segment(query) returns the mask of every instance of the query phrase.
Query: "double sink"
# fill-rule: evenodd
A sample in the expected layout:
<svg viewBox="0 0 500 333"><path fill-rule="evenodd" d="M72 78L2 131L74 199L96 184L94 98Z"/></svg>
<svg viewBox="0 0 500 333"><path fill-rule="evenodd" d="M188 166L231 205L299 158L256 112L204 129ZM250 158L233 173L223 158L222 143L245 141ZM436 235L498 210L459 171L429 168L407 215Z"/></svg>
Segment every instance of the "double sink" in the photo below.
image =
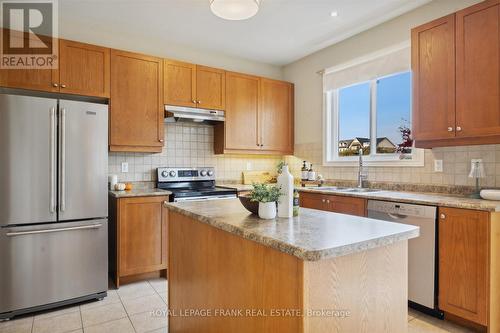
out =
<svg viewBox="0 0 500 333"><path fill-rule="evenodd" d="M354 187L356 188L348 187L327 186L324 187L322 186L315 188L307 188L311 190L326 191L344 192L349 193L368 193L379 192L382 190L367 188L360 188Z"/></svg>

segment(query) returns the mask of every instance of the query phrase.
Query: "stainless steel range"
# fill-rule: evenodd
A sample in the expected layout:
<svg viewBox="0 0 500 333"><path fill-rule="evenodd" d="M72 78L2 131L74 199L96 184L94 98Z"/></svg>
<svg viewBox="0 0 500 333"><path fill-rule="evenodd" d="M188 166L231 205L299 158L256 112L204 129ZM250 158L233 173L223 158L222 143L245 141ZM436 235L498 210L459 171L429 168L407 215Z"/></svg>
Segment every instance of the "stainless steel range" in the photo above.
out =
<svg viewBox="0 0 500 333"><path fill-rule="evenodd" d="M185 201L213 200L224 199L229 199L238 197L235 189L217 186L215 184L215 171L213 167L190 168L174 168L162 167L157 169L157 188L163 189L171 191L170 201L176 202Z"/></svg>

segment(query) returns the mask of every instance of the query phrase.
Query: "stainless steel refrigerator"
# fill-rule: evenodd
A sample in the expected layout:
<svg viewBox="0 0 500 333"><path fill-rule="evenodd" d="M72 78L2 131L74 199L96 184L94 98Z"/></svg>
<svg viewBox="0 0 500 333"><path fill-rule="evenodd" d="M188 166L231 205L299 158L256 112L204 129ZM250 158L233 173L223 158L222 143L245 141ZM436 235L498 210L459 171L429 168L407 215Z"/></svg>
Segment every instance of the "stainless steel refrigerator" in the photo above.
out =
<svg viewBox="0 0 500 333"><path fill-rule="evenodd" d="M0 320L20 314L105 296L108 285L107 227L108 205L107 183L108 147L108 106L104 104L0 93Z"/></svg>

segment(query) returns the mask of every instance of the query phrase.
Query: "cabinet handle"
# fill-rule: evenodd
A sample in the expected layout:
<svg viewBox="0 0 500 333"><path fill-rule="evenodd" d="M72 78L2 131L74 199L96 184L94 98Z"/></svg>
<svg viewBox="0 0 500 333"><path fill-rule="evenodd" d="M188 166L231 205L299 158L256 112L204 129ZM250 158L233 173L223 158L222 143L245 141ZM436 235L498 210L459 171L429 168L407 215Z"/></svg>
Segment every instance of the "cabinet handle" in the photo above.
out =
<svg viewBox="0 0 500 333"><path fill-rule="evenodd" d="M192 102L194 104L196 104L196 100L193 99Z"/></svg>
<svg viewBox="0 0 500 333"><path fill-rule="evenodd" d="M327 199L327 203L330 203L330 200Z"/></svg>
<svg viewBox="0 0 500 333"><path fill-rule="evenodd" d="M53 83L53 87L58 87L59 85L57 83Z"/></svg>
<svg viewBox="0 0 500 333"><path fill-rule="evenodd" d="M164 201L163 204L163 205L166 209L168 202L169 201Z"/></svg>
<svg viewBox="0 0 500 333"><path fill-rule="evenodd" d="M164 140L163 139L159 139L159 142L164 142Z"/></svg>
<svg viewBox="0 0 500 333"><path fill-rule="evenodd" d="M61 88L66 88L66 85L65 84L61 84Z"/></svg>
<svg viewBox="0 0 500 333"><path fill-rule="evenodd" d="M459 126L457 126L456 130L458 131L462 131L462 128Z"/></svg>
<svg viewBox="0 0 500 333"><path fill-rule="evenodd" d="M442 213L441 215L440 213L440 218L442 219L446 219L446 215Z"/></svg>
<svg viewBox="0 0 500 333"><path fill-rule="evenodd" d="M453 128L451 127L449 127L447 128L448 132L453 132Z"/></svg>
<svg viewBox="0 0 500 333"><path fill-rule="evenodd" d="M201 104L201 101L198 100L197 103L200 104Z"/></svg>
<svg viewBox="0 0 500 333"><path fill-rule="evenodd" d="M324 199L322 199L322 201L324 204L326 200Z"/></svg>

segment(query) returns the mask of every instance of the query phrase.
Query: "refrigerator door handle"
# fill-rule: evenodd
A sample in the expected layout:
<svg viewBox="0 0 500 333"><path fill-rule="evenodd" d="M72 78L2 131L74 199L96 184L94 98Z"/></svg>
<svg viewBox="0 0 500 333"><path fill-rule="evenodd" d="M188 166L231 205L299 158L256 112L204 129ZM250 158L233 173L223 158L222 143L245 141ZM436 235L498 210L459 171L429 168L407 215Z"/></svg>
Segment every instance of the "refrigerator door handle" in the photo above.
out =
<svg viewBox="0 0 500 333"><path fill-rule="evenodd" d="M65 186L66 186L65 182L66 174L66 139L65 134L66 136L66 109L62 107L60 117L60 138L61 136L60 145L60 162L61 166L60 171L61 176L60 177L60 212L64 212L66 208L66 191Z"/></svg>
<svg viewBox="0 0 500 333"><path fill-rule="evenodd" d="M94 224L92 225L63 228L46 229L29 231L11 232L6 233L6 236L11 237L24 235L39 234L68 231L78 230L93 229L97 229L103 226L101 225L103 224Z"/></svg>
<svg viewBox="0 0 500 333"><path fill-rule="evenodd" d="M55 154L56 146L56 136L55 132L56 124L56 116L55 114L56 110L55 106L50 109L50 130L49 134L50 138L49 151L49 176L50 186L49 184L50 194L49 198L50 200L50 212L54 213L56 208L55 199L56 193L55 186L56 158Z"/></svg>

